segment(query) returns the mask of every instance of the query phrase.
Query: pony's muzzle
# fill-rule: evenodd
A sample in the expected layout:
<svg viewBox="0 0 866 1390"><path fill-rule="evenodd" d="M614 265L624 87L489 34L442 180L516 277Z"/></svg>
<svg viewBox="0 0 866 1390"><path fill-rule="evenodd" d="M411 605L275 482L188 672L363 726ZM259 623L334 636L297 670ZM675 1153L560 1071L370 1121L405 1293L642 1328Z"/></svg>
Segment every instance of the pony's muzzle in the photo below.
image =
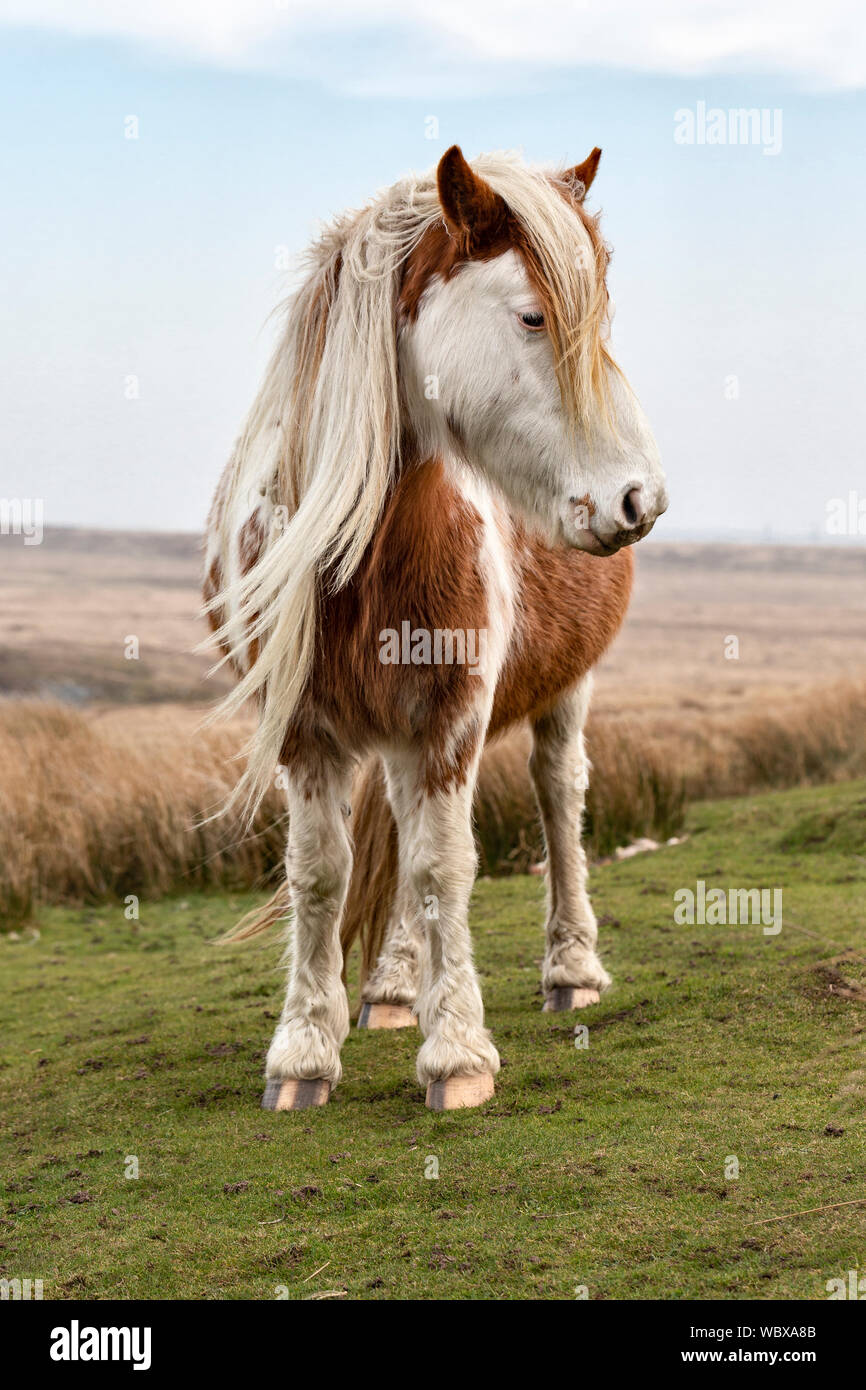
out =
<svg viewBox="0 0 866 1390"><path fill-rule="evenodd" d="M611 553L627 545L636 543L649 533L657 518L668 508L668 497L664 486L660 486L651 492L641 484L630 484L625 487L615 503L609 529L597 524L591 527L594 537L598 541L601 553Z"/></svg>

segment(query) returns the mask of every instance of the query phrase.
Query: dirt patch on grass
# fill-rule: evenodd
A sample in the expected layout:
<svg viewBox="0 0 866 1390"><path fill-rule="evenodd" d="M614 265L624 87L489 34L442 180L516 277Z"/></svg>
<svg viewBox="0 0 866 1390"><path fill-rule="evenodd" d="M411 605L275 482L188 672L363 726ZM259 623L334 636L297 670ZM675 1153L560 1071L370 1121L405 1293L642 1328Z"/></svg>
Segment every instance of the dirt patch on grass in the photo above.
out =
<svg viewBox="0 0 866 1390"><path fill-rule="evenodd" d="M830 960L820 963L814 967L813 976L822 995L828 993L840 998L854 1002L866 1003L866 959L849 950Z"/></svg>

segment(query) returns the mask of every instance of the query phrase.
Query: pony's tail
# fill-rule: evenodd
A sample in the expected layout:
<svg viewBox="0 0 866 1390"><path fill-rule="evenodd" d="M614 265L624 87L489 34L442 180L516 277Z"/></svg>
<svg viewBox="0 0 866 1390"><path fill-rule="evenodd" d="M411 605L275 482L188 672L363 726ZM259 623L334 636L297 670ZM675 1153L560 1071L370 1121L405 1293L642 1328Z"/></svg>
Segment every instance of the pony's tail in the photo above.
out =
<svg viewBox="0 0 866 1390"><path fill-rule="evenodd" d="M352 797L353 816L354 861L341 929L341 943L344 965L356 939L361 941L360 981L362 985L374 967L381 951L396 892L398 863L396 826L386 794L382 765L377 758L365 765L359 775ZM245 941L266 931L287 918L290 911L288 884L283 880L267 903L245 915L238 924L218 939L219 943Z"/></svg>
<svg viewBox="0 0 866 1390"><path fill-rule="evenodd" d="M247 940L267 930L287 918L290 908L288 884L282 881L268 902L261 907L250 911L239 922L216 939L216 945Z"/></svg>

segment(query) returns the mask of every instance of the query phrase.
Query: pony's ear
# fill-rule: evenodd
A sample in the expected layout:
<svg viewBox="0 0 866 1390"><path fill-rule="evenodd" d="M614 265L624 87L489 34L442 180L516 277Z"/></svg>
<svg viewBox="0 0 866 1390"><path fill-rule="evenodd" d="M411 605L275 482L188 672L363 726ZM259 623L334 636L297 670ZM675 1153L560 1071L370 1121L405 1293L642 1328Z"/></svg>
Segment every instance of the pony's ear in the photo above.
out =
<svg viewBox="0 0 866 1390"><path fill-rule="evenodd" d="M596 175L602 152L599 147L594 147L591 153L582 163L575 166L563 174L563 181L570 185L578 200L582 201L589 189Z"/></svg>
<svg viewBox="0 0 866 1390"><path fill-rule="evenodd" d="M465 252L470 254L484 249L506 234L509 214L506 203L483 179L476 175L465 159L459 146L453 144L440 159L437 171L437 181L439 198L449 229L460 241Z"/></svg>

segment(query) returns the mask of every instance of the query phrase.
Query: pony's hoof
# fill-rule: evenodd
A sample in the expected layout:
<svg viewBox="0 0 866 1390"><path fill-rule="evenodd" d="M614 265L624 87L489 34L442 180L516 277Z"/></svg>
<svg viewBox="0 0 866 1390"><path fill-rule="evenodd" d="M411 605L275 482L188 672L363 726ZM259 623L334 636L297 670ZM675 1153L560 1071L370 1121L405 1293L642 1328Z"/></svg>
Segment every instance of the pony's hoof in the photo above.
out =
<svg viewBox="0 0 866 1390"><path fill-rule="evenodd" d="M388 1003L363 1003L356 1023L359 1029L396 1029L417 1026L417 1018L407 1006Z"/></svg>
<svg viewBox="0 0 866 1390"><path fill-rule="evenodd" d="M598 1003L600 999L599 991L589 988L564 986L554 988L547 994L543 1007L543 1011L548 1012L568 1011L589 1006Z"/></svg>
<svg viewBox="0 0 866 1390"><path fill-rule="evenodd" d="M300 1079L268 1080L262 1102L262 1108L278 1111L297 1110L327 1105L329 1098L331 1086L327 1079L317 1078L315 1079Z"/></svg>
<svg viewBox="0 0 866 1390"><path fill-rule="evenodd" d="M495 1089L493 1076L487 1073L469 1075L457 1075L428 1083L426 1098L427 1108L436 1111L445 1111L481 1105L493 1097Z"/></svg>

